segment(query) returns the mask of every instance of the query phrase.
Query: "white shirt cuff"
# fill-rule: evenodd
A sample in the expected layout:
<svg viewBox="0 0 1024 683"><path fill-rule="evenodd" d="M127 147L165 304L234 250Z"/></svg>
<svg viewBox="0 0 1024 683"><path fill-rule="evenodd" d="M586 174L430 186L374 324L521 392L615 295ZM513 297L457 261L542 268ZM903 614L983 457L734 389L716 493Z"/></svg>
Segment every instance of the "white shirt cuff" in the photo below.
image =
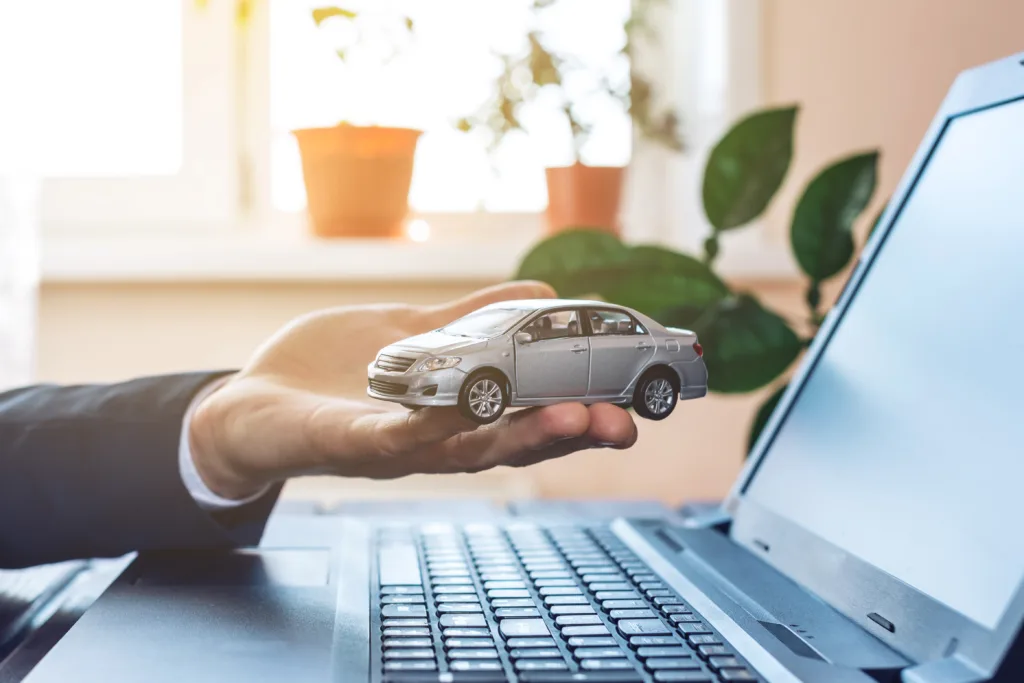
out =
<svg viewBox="0 0 1024 683"><path fill-rule="evenodd" d="M246 498L237 500L225 498L214 493L202 479L195 465L191 451L188 437L190 424L193 413L202 400L211 394L225 382L224 378L207 384L192 400L184 416L179 446L179 468L181 477L185 487L198 505L206 511L213 512L231 509L254 501L266 493L269 487L254 495Z"/></svg>

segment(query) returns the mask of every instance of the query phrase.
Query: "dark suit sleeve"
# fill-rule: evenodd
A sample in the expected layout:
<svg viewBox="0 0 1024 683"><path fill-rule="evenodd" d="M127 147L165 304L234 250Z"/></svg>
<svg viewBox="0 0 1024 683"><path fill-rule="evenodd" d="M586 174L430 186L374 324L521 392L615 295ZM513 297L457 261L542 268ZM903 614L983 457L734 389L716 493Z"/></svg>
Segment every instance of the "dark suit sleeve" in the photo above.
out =
<svg viewBox="0 0 1024 683"><path fill-rule="evenodd" d="M178 458L183 419L191 399L204 385L224 373L200 373L140 379L120 384L64 387L34 386L0 394L0 567L21 567L74 558L119 556L134 550L226 547L257 544L280 487L251 504L212 516L197 506L181 481Z"/></svg>

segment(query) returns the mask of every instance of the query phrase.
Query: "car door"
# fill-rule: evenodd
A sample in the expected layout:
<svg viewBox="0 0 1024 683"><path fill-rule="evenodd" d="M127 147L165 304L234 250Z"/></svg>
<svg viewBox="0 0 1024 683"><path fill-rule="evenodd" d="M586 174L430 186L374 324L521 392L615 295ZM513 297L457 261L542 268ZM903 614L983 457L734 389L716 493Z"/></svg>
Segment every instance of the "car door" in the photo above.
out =
<svg viewBox="0 0 1024 683"><path fill-rule="evenodd" d="M588 395L593 397L621 395L652 358L655 352L655 343L653 337L633 316L623 310L594 308L585 310L590 324L591 374Z"/></svg>
<svg viewBox="0 0 1024 683"><path fill-rule="evenodd" d="M589 339L583 334L579 309L562 309L544 313L529 321L521 331L529 333L530 341L522 341L522 335L514 342L517 392L519 398L579 398L587 395L590 366L590 352Z"/></svg>

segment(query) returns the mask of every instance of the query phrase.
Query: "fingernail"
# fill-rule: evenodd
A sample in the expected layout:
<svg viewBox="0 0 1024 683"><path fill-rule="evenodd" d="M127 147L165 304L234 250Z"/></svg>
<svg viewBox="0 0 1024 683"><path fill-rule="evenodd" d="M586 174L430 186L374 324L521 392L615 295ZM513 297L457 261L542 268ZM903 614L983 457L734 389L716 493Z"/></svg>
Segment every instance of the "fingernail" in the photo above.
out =
<svg viewBox="0 0 1024 683"><path fill-rule="evenodd" d="M595 446L600 447L614 447L618 446L618 444L614 442L596 442Z"/></svg>

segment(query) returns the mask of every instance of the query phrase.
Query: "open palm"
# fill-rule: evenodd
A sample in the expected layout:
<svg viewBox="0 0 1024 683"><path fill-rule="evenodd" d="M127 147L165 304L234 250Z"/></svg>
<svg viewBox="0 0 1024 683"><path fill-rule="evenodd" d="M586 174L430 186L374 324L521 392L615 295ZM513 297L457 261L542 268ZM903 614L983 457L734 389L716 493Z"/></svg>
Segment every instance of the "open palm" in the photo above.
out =
<svg viewBox="0 0 1024 683"><path fill-rule="evenodd" d="M437 328L490 303L504 300L551 297L554 292L544 284L524 282L496 286L442 306L379 305L332 308L294 319L256 351L249 364L203 402L192 419L190 437L198 470L211 488L225 497L243 498L270 483L303 474L333 474L349 477L394 478L416 473L475 472L502 465L523 466L593 447L629 448L637 437L631 415L616 406L567 404L511 412L495 423L481 427L461 416L456 408L429 408L409 413L365 398L366 368L381 348L398 340Z"/></svg>

